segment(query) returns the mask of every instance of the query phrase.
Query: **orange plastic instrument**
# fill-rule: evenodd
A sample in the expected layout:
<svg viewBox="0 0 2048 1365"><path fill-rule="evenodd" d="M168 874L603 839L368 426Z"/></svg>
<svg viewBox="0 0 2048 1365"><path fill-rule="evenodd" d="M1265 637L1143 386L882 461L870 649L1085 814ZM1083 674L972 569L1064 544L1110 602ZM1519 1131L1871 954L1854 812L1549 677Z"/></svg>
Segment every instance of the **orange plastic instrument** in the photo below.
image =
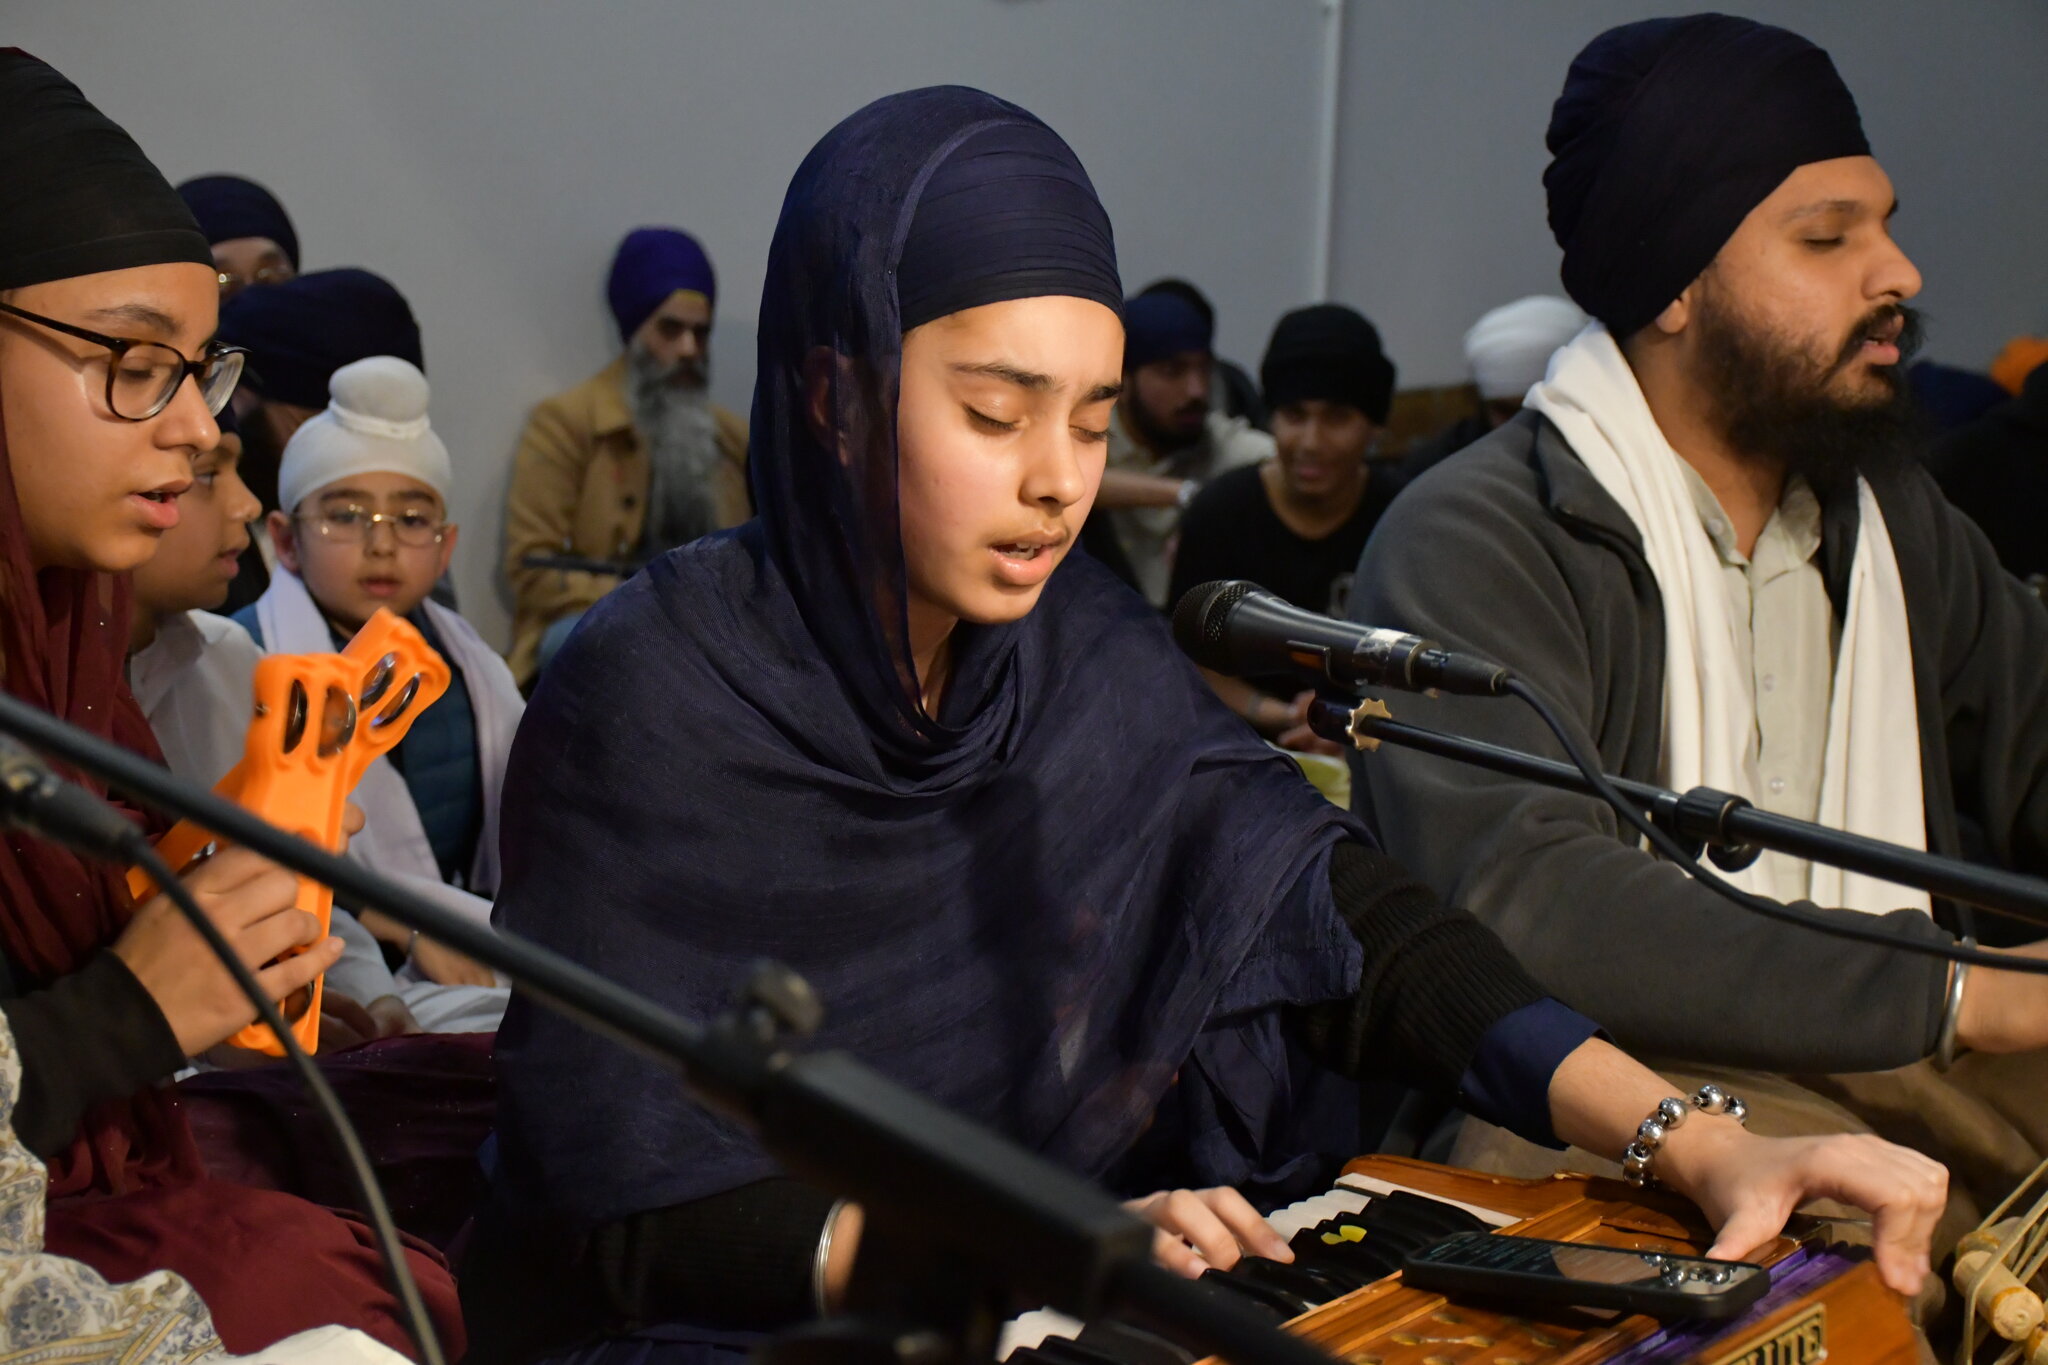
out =
<svg viewBox="0 0 2048 1365"><path fill-rule="evenodd" d="M345 803L372 761L399 743L417 714L444 695L452 671L412 625L381 608L340 654L271 655L259 661L254 674L254 711L242 761L216 785L216 792L287 831L334 851L341 847ZM210 852L216 836L187 820L170 830L156 845L167 864L182 871ZM291 1030L308 1052L317 1050L322 979L317 977L291 1014ZM301 876L296 906L316 915L324 937L331 920L332 889ZM281 1057L285 1049L267 1026L257 1022L229 1039L233 1045ZM156 882L139 868L128 873L131 893L138 903L157 892Z"/></svg>

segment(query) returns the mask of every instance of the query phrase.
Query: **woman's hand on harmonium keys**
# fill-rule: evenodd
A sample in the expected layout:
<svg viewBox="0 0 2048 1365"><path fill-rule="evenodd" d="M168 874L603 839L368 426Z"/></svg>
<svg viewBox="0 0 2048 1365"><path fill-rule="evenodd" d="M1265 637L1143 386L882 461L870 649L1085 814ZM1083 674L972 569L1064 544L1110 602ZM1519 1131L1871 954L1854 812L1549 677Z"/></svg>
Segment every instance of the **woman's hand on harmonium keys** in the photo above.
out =
<svg viewBox="0 0 2048 1365"><path fill-rule="evenodd" d="M1228 1269L1247 1253L1286 1263L1294 1259L1291 1249L1244 1197L1232 1188L1162 1191L1124 1205L1155 1226L1154 1255L1161 1264L1192 1279L1211 1268Z"/></svg>
<svg viewBox="0 0 2048 1365"><path fill-rule="evenodd" d="M1659 1161L1659 1178L1697 1203L1719 1232L1708 1256L1743 1260L1779 1234L1796 1209L1820 1199L1836 1200L1872 1213L1876 1266L1888 1286L1909 1298L1919 1291L1930 1269L1929 1249L1935 1225L1946 1207L1948 1170L1926 1155L1867 1134L1772 1138L1752 1134L1728 1119L1693 1122L1672 1131Z"/></svg>

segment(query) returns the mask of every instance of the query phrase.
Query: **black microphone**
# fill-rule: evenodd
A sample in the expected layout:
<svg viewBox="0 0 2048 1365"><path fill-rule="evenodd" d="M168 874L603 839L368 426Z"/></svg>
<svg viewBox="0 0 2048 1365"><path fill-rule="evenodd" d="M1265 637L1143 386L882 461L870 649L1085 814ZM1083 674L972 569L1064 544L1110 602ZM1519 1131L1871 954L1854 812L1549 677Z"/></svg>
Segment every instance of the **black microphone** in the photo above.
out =
<svg viewBox="0 0 2048 1365"><path fill-rule="evenodd" d="M1287 673L1347 690L1375 687L1489 696L1503 695L1512 674L1497 664L1448 651L1435 642L1409 634L1340 621L1295 607L1251 582L1210 581L1191 588L1176 605L1173 631L1180 645L1202 668L1237 677Z"/></svg>
<svg viewBox="0 0 2048 1365"><path fill-rule="evenodd" d="M11 738L0 736L0 828L21 831L60 845L89 858L125 865L134 861L135 842L143 838L139 826L80 785L60 778L46 763Z"/></svg>

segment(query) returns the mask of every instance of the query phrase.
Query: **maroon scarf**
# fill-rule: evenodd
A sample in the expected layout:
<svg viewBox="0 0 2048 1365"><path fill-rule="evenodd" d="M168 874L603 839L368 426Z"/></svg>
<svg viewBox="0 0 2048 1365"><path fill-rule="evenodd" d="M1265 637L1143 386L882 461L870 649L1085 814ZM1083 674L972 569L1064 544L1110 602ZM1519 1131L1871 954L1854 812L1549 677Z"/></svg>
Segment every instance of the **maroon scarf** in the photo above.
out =
<svg viewBox="0 0 2048 1365"><path fill-rule="evenodd" d="M156 740L123 678L131 597L126 577L78 570L33 568L7 446L5 415L0 413L0 657L6 691L77 726L161 762ZM0 940L22 990L74 973L118 937L135 910L120 870L90 863L48 842L11 833L0 841ZM201 1170L196 1149L168 1090L153 1089L93 1109L69 1149L48 1159L52 1197L83 1193L117 1194L196 1178ZM104 786L87 779L87 785L104 794Z"/></svg>

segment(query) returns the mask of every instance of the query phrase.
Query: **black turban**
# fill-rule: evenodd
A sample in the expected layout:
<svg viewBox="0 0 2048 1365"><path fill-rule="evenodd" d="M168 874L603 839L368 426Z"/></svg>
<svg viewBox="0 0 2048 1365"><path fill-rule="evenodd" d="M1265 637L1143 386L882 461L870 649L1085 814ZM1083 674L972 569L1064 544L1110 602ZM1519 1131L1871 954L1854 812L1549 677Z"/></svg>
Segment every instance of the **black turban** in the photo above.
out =
<svg viewBox="0 0 2048 1365"><path fill-rule="evenodd" d="M1343 403L1358 409L1377 425L1384 425L1389 416L1396 375L1395 367L1384 353L1378 331L1363 315L1343 305L1325 304L1300 308L1284 315L1277 324L1261 365L1261 383L1266 406L1275 410L1293 403L1315 400Z"/></svg>
<svg viewBox="0 0 2048 1365"><path fill-rule="evenodd" d="M407 301L391 283L365 269L347 268L312 272L281 283L255 285L234 295L222 307L219 336L223 342L248 348L251 375L243 382L269 400L318 410L329 405L328 381L337 368L371 356L394 355L424 370L420 331Z"/></svg>
<svg viewBox="0 0 2048 1365"><path fill-rule="evenodd" d="M189 211L131 137L86 100L76 86L47 64L16 48L0 48L0 290L120 269L183 262L211 265L211 254Z"/></svg>
<svg viewBox="0 0 2048 1365"><path fill-rule="evenodd" d="M177 192L192 212L210 244L245 238L266 238L277 244L295 271L300 268L300 247L295 228L280 202L265 187L239 176L219 174L194 178L179 185Z"/></svg>
<svg viewBox="0 0 2048 1365"><path fill-rule="evenodd" d="M1825 52L1797 34L1741 18L1706 14L1625 24L1598 36L1573 60L1545 138L1553 159L1544 176L1552 231L1563 252L1562 281L1569 296L1621 338L1648 324L1703 271L1751 210L1801 165L1870 152L1854 100Z"/></svg>

